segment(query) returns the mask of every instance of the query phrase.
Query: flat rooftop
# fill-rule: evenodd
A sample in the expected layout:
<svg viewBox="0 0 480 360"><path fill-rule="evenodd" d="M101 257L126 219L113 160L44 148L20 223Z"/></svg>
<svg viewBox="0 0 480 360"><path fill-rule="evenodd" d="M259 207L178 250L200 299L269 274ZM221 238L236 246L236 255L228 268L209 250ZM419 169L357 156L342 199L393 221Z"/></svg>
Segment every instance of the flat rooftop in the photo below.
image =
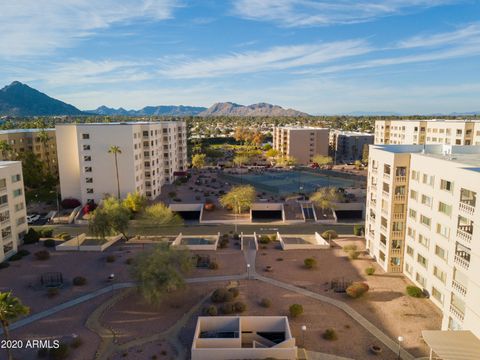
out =
<svg viewBox="0 0 480 360"><path fill-rule="evenodd" d="M14 129L4 130L0 130L0 134L5 134L24 133L33 133L41 131L42 129L36 128L34 129ZM42 130L48 131L55 131L55 128L46 128Z"/></svg>
<svg viewBox="0 0 480 360"><path fill-rule="evenodd" d="M167 124L172 124L185 123L185 121L181 120L176 121L172 120L166 121L168 120L163 120L165 121L136 121L119 122L97 123L78 123L60 124L56 124L56 127L61 126L99 126L122 125L127 126L138 125L144 125Z"/></svg>
<svg viewBox="0 0 480 360"><path fill-rule="evenodd" d="M306 127L299 126L280 126L276 128L294 130L306 130L310 131L315 130L331 130L328 128L315 127L311 127L305 126Z"/></svg>
<svg viewBox="0 0 480 360"><path fill-rule="evenodd" d="M387 120L389 119L383 120L375 120L380 122L383 121L387 121L396 122L400 121L411 122L451 122L466 123L470 122L475 123L480 123L480 120L476 119L449 119L434 118L430 119L393 119Z"/></svg>
<svg viewBox="0 0 480 360"><path fill-rule="evenodd" d="M468 154L456 153L444 155L445 154L420 154L423 156L449 161L476 167L480 167L480 150L478 153Z"/></svg>

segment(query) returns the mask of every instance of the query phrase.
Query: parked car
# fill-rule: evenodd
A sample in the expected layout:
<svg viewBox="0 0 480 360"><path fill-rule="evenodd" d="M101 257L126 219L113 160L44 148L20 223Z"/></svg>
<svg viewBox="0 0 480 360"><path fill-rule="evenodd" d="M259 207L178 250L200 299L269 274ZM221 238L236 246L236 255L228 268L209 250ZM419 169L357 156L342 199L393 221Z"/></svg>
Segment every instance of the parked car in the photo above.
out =
<svg viewBox="0 0 480 360"><path fill-rule="evenodd" d="M27 216L27 222L28 224L32 224L34 223L40 219L40 215L38 214L32 214Z"/></svg>

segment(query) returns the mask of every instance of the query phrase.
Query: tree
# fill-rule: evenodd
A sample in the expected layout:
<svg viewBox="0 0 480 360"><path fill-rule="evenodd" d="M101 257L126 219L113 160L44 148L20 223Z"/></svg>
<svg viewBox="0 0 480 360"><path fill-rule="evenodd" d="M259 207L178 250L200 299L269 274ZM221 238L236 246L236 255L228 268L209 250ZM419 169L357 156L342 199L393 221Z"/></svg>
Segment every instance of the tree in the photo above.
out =
<svg viewBox="0 0 480 360"><path fill-rule="evenodd" d="M140 214L139 221L142 226L147 227L154 226L152 227L165 226L180 226L183 222L182 218L177 214L172 211L169 207L162 203L156 203L156 204L146 207L144 211Z"/></svg>
<svg viewBox="0 0 480 360"><path fill-rule="evenodd" d="M9 326L11 321L14 320L23 315L27 315L30 311L29 307L23 305L20 299L13 296L11 291L9 292L0 292L0 321L4 334L6 340L10 340ZM11 360L13 359L10 347L6 346L7 351L8 359Z"/></svg>
<svg viewBox="0 0 480 360"><path fill-rule="evenodd" d="M123 205L133 213L138 213L144 210L147 200L145 196L140 194L139 192L136 192L132 193L128 193L126 198L123 201Z"/></svg>
<svg viewBox="0 0 480 360"><path fill-rule="evenodd" d="M159 244L154 249L147 252L140 253L134 260L132 268L132 276L137 281L139 290L146 301L153 304L158 304L165 296L185 287L185 281L184 276L192 269L192 257L190 251L182 248L178 249L173 249L167 244Z"/></svg>
<svg viewBox="0 0 480 360"><path fill-rule="evenodd" d="M192 157L192 167L197 168L195 169L200 169L204 167L206 163L206 154L194 154Z"/></svg>
<svg viewBox="0 0 480 360"><path fill-rule="evenodd" d="M118 155L122 153L120 147L118 146L113 145L109 147L108 153L114 154L115 165L117 184L117 198L120 199L120 184L118 166Z"/></svg>
<svg viewBox="0 0 480 360"><path fill-rule="evenodd" d="M271 148L265 152L265 155L267 158L274 159L281 153L278 150Z"/></svg>
<svg viewBox="0 0 480 360"><path fill-rule="evenodd" d="M240 155L236 155L233 160L233 163L239 167L240 167L251 162L251 158L245 154L238 154Z"/></svg>
<svg viewBox="0 0 480 360"><path fill-rule="evenodd" d="M336 188L332 187L325 187L320 189L310 196L310 201L311 201L322 209L329 209L333 208L333 203L341 200L341 196L338 193Z"/></svg>
<svg viewBox="0 0 480 360"><path fill-rule="evenodd" d="M31 189L40 187L44 184L46 177L45 170L45 166L43 162L31 151L27 151L20 153L19 158L22 163L23 177L24 183L26 187Z"/></svg>
<svg viewBox="0 0 480 360"><path fill-rule="evenodd" d="M50 137L47 131L43 128L39 131L38 138L38 140L42 143L43 151L45 155L45 162L46 170L49 174L50 172L50 162L48 146L48 142L50 141Z"/></svg>
<svg viewBox="0 0 480 360"><path fill-rule="evenodd" d="M251 206L255 200L256 194L255 188L250 185L243 185L241 186L235 186L226 194L220 197L220 202L222 206L227 207L232 209L234 213L239 214L244 211L249 210Z"/></svg>
<svg viewBox="0 0 480 360"><path fill-rule="evenodd" d="M13 148L6 140L2 140L1 142L0 140L0 151L2 155L3 160L10 160L12 156Z"/></svg>
<svg viewBox="0 0 480 360"><path fill-rule="evenodd" d="M122 203L117 199L113 197L109 197L103 201L102 205L95 209L89 221L89 229L91 233L101 238L105 238L107 236L114 235L120 233L126 238L127 238L130 216L130 210Z"/></svg>
<svg viewBox="0 0 480 360"><path fill-rule="evenodd" d="M356 160L354 163L356 169L359 170L361 169L363 165L361 161L360 160Z"/></svg>
<svg viewBox="0 0 480 360"><path fill-rule="evenodd" d="M321 155L318 154L314 156L313 155L312 162L317 164L321 167L332 164L333 162L333 161L332 157Z"/></svg>
<svg viewBox="0 0 480 360"><path fill-rule="evenodd" d="M295 158L290 156L282 156L277 160L277 164L280 166L285 167L294 166L297 162Z"/></svg>

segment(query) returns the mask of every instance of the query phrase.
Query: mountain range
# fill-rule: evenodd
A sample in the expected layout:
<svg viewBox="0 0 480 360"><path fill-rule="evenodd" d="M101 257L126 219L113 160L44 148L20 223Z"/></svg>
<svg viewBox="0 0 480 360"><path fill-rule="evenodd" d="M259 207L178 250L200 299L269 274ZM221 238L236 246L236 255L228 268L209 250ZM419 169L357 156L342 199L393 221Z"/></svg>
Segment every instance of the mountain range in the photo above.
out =
<svg viewBox="0 0 480 360"><path fill-rule="evenodd" d="M117 109L101 106L94 110L83 111L71 105L51 97L18 81L15 81L0 90L0 116L11 116L15 117L28 116L80 115L92 115L94 114L108 116L308 116L308 114L292 109L285 109L277 105L273 105L265 103L254 104L246 106L228 102L220 103L216 103L209 108L203 107L175 105L147 106L139 110L127 110L121 107Z"/></svg>

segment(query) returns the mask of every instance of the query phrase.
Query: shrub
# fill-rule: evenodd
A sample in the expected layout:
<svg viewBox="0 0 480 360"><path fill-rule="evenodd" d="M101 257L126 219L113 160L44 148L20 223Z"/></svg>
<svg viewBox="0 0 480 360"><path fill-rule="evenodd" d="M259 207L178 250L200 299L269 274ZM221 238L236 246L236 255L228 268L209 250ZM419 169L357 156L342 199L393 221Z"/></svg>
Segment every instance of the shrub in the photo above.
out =
<svg viewBox="0 0 480 360"><path fill-rule="evenodd" d="M217 307L213 305L212 305L205 307L203 310L203 314L205 315L212 316L216 316L218 313Z"/></svg>
<svg viewBox="0 0 480 360"><path fill-rule="evenodd" d="M222 248L226 248L228 246L229 242L228 236L227 238L222 238L219 242L219 247Z"/></svg>
<svg viewBox="0 0 480 360"><path fill-rule="evenodd" d="M370 276L374 274L375 272L375 268L373 267L367 267L365 270L366 275L369 275Z"/></svg>
<svg viewBox="0 0 480 360"><path fill-rule="evenodd" d="M66 359L69 355L69 348L66 344L62 343L61 342L58 348L50 348L49 351L49 358L53 360L61 360Z"/></svg>
<svg viewBox="0 0 480 360"><path fill-rule="evenodd" d="M0 269L8 268L10 265L8 262L4 262L0 263Z"/></svg>
<svg viewBox="0 0 480 360"><path fill-rule="evenodd" d="M215 303L229 302L233 300L234 296L230 291L224 288L218 288L212 293L211 297L211 301Z"/></svg>
<svg viewBox="0 0 480 360"><path fill-rule="evenodd" d="M271 241L269 236L267 235L261 235L258 240L260 244L269 244L270 242Z"/></svg>
<svg viewBox="0 0 480 360"><path fill-rule="evenodd" d="M234 304L230 303L225 303L223 304L222 304L220 309L223 314L233 314L235 312L235 308Z"/></svg>
<svg viewBox="0 0 480 360"><path fill-rule="evenodd" d="M236 240L240 240L240 235L238 233L234 233L233 235L233 239Z"/></svg>
<svg viewBox="0 0 480 360"><path fill-rule="evenodd" d="M271 307L272 303L270 299L266 298L262 298L260 302L260 305L263 307L267 308Z"/></svg>
<svg viewBox="0 0 480 360"><path fill-rule="evenodd" d="M353 226L353 234L357 236L362 236L364 233L364 225L357 224Z"/></svg>
<svg viewBox="0 0 480 360"><path fill-rule="evenodd" d="M77 286L81 286L86 285L87 281L87 279L85 277L81 276L77 276L73 278L73 285Z"/></svg>
<svg viewBox="0 0 480 360"><path fill-rule="evenodd" d="M111 263L115 262L116 258L115 255L110 255L106 256L106 261L107 263Z"/></svg>
<svg viewBox="0 0 480 360"><path fill-rule="evenodd" d="M236 287L232 288L229 288L228 291L232 294L233 298L234 298L238 297L239 293L239 289Z"/></svg>
<svg viewBox="0 0 480 360"><path fill-rule="evenodd" d="M35 254L34 254L38 261L39 260L48 260L50 257L50 252L46 250L42 250L35 252Z"/></svg>
<svg viewBox="0 0 480 360"><path fill-rule="evenodd" d="M207 211L213 211L215 208L215 204L211 203L205 203L204 208Z"/></svg>
<svg viewBox="0 0 480 360"><path fill-rule="evenodd" d="M271 236L270 234L270 241L276 241L277 239L277 235L276 234L272 234Z"/></svg>
<svg viewBox="0 0 480 360"><path fill-rule="evenodd" d="M25 235L23 239L25 245L26 244L31 244L35 243L39 241L40 236L33 228L29 228L28 232Z"/></svg>
<svg viewBox="0 0 480 360"><path fill-rule="evenodd" d="M352 250L348 252L348 255L349 259L353 260L358 259L358 258L360 254L360 252L358 251Z"/></svg>
<svg viewBox="0 0 480 360"><path fill-rule="evenodd" d="M210 261L208 268L212 270L217 270L219 267L218 263L215 261Z"/></svg>
<svg viewBox="0 0 480 360"><path fill-rule="evenodd" d="M62 200L61 203L62 208L67 209L73 209L81 205L81 203L78 199L72 198L66 198Z"/></svg>
<svg viewBox="0 0 480 360"><path fill-rule="evenodd" d="M133 264L134 260L133 258L128 258L125 260L125 264L129 265Z"/></svg>
<svg viewBox="0 0 480 360"><path fill-rule="evenodd" d="M369 288L368 284L361 282L354 282L349 286L347 287L346 292L349 297L353 298L357 298L361 296L369 290Z"/></svg>
<svg viewBox="0 0 480 360"><path fill-rule="evenodd" d="M60 239L62 239L64 241L70 240L71 238L71 236L69 234L65 233L66 234L62 234L60 237Z"/></svg>
<svg viewBox="0 0 480 360"><path fill-rule="evenodd" d="M317 261L313 258L307 258L304 260L304 264L305 268L309 269L313 269L317 265Z"/></svg>
<svg viewBox="0 0 480 360"><path fill-rule="evenodd" d="M83 343L83 339L80 337L78 336L74 338L70 344L71 347L75 349L80 347Z"/></svg>
<svg viewBox="0 0 480 360"><path fill-rule="evenodd" d="M48 288L47 291L47 296L50 298L52 298L58 295L60 291L59 290L58 288Z"/></svg>
<svg viewBox="0 0 480 360"><path fill-rule="evenodd" d="M226 233L222 235L222 240L228 240L229 239L229 235Z"/></svg>
<svg viewBox="0 0 480 360"><path fill-rule="evenodd" d="M304 311L303 306L300 304L292 304L289 308L289 310L290 316L294 318L300 316Z"/></svg>
<svg viewBox="0 0 480 360"><path fill-rule="evenodd" d="M321 235L324 239L329 240L329 239L332 240L337 238L338 236L337 232L334 230L325 230Z"/></svg>
<svg viewBox="0 0 480 360"><path fill-rule="evenodd" d="M416 286L407 286L406 289L407 294L412 297L418 298L422 298L426 296L425 295L421 288L420 288Z"/></svg>
<svg viewBox="0 0 480 360"><path fill-rule="evenodd" d="M333 341L338 339L337 335L334 329L328 328L330 329L326 329L324 333L322 334L322 338L329 341Z"/></svg>
<svg viewBox="0 0 480 360"><path fill-rule="evenodd" d="M45 247L51 248L55 247L56 243L56 241L52 239L48 239L43 242L43 243Z"/></svg>
<svg viewBox="0 0 480 360"><path fill-rule="evenodd" d="M353 244L351 245L346 245L343 247L343 251L347 252L352 251L356 251L357 249L357 245Z"/></svg>
<svg viewBox="0 0 480 360"><path fill-rule="evenodd" d="M43 228L38 231L39 236L44 238L48 237L52 237L53 235L53 229L51 228Z"/></svg>
<svg viewBox="0 0 480 360"><path fill-rule="evenodd" d="M242 302L235 302L234 306L235 310L235 312L240 313L244 312L246 309L246 304Z"/></svg>

